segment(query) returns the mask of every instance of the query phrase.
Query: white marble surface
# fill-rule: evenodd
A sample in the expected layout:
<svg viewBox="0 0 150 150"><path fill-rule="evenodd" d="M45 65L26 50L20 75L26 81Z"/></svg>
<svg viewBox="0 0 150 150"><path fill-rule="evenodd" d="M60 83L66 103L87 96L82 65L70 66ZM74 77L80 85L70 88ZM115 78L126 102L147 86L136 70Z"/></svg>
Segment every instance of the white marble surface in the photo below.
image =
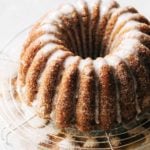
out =
<svg viewBox="0 0 150 150"><path fill-rule="evenodd" d="M49 9L53 9L55 8L62 3L65 3L71 1L76 2L76 0L0 0L0 49L17 33L22 30L27 26L32 24L42 15ZM150 18L150 11L149 13L150 5L150 0L116 0L122 5L130 5L134 6L143 14L149 18Z"/></svg>

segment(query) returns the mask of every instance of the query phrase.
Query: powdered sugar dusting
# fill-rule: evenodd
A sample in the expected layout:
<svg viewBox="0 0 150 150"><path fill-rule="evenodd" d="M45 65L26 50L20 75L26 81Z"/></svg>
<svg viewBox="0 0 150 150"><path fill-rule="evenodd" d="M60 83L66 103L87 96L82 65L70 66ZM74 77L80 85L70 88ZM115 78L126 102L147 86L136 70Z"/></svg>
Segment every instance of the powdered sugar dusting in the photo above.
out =
<svg viewBox="0 0 150 150"><path fill-rule="evenodd" d="M59 59L61 57L65 56L66 52L65 54L64 51L60 50L57 50L57 51L53 53L47 63L47 64L51 63L51 61Z"/></svg>
<svg viewBox="0 0 150 150"><path fill-rule="evenodd" d="M50 12L41 23L41 25L44 24L48 23L52 23L52 22L57 20L58 21L61 15L61 13L59 11L55 11L51 13L52 12Z"/></svg>
<svg viewBox="0 0 150 150"><path fill-rule="evenodd" d="M79 70L81 71L87 66L92 64L92 60L90 58L86 58L88 59L81 60L79 64Z"/></svg>
<svg viewBox="0 0 150 150"><path fill-rule="evenodd" d="M108 9L112 3L114 1L110 0L102 0L101 14L102 17L105 13L106 15L106 13Z"/></svg>
<svg viewBox="0 0 150 150"><path fill-rule="evenodd" d="M115 51L115 52L112 53L122 58L126 58L133 54L136 55L137 53L137 51L135 47L136 47L136 45L140 42L138 40L134 39L127 39L123 40L121 44L119 46Z"/></svg>
<svg viewBox="0 0 150 150"><path fill-rule="evenodd" d="M108 64L114 67L115 69L117 66L121 61L118 57L112 55L108 55L104 58L107 60Z"/></svg>
<svg viewBox="0 0 150 150"><path fill-rule="evenodd" d="M76 4L75 5L76 8L78 12L82 14L83 9L84 11L85 3L87 3L83 0L78 0Z"/></svg>
<svg viewBox="0 0 150 150"><path fill-rule="evenodd" d="M119 25L123 23L124 22L125 22L130 19L130 16L131 18L133 14L129 12L125 13L123 13L123 14L119 16L114 28L116 29L118 26Z"/></svg>
<svg viewBox="0 0 150 150"><path fill-rule="evenodd" d="M149 35L142 32L136 29L132 29L134 30L130 30L130 31L125 33L123 36L125 38L135 38L139 40L139 41L144 38L150 39L150 36Z"/></svg>
<svg viewBox="0 0 150 150"><path fill-rule="evenodd" d="M88 138L86 142L84 143L83 147L86 148L90 148L99 147L99 143L96 139L92 138Z"/></svg>
<svg viewBox="0 0 150 150"><path fill-rule="evenodd" d="M41 48L39 52L43 54L46 54L50 52L59 45L55 44L56 43L49 43L45 45L43 45L45 46Z"/></svg>
<svg viewBox="0 0 150 150"><path fill-rule="evenodd" d="M94 61L94 66L96 73L100 74L99 73L100 71L103 66L107 65L107 63L103 58L99 58L95 60Z"/></svg>
<svg viewBox="0 0 150 150"><path fill-rule="evenodd" d="M71 149L72 150L76 150L76 146L74 142L72 142L72 139L68 138L70 139L66 138L58 143L58 147L62 150Z"/></svg>
<svg viewBox="0 0 150 150"><path fill-rule="evenodd" d="M93 0L89 2L88 3L88 7L91 14L93 12L93 8L100 3L100 0Z"/></svg>
<svg viewBox="0 0 150 150"><path fill-rule="evenodd" d="M67 16L71 14L72 14L73 10L74 12L74 7L71 5L67 4L63 6L60 10L60 11L63 15L67 15Z"/></svg>
<svg viewBox="0 0 150 150"><path fill-rule="evenodd" d="M118 27L129 20L132 16L134 14L130 13L123 13L123 14L119 16L117 21L114 27L112 34L113 34L114 31L117 31Z"/></svg>
<svg viewBox="0 0 150 150"><path fill-rule="evenodd" d="M50 34L45 34L41 36L36 40L40 42L45 42L51 40L59 40L54 36L56 35Z"/></svg>
<svg viewBox="0 0 150 150"><path fill-rule="evenodd" d="M79 57L78 56L74 57L75 56L70 56L67 58L66 59L64 63L64 67L66 68L70 66L71 64L75 64L79 59Z"/></svg>
<svg viewBox="0 0 150 150"><path fill-rule="evenodd" d="M123 27L118 34L120 33L126 29L130 28L128 29L132 28L136 28L136 27L141 25L142 24L137 21L131 20L129 20Z"/></svg>
<svg viewBox="0 0 150 150"><path fill-rule="evenodd" d="M40 26L38 30L40 31L49 32L57 32L58 30L56 26L52 24L45 24L41 26Z"/></svg>

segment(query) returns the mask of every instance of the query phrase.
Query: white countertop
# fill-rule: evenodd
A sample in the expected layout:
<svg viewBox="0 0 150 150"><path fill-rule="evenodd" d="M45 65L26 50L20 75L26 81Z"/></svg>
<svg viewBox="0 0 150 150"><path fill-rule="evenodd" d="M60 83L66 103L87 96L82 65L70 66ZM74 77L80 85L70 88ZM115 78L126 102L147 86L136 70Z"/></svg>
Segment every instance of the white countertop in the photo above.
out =
<svg viewBox="0 0 150 150"><path fill-rule="evenodd" d="M77 0L0 0L0 50L13 36L26 27L32 24L49 9L53 9L57 7L59 3L65 3L70 1L74 1L75 2ZM150 18L150 14L149 10L150 2L149 0L116 0L122 5L131 5L135 7L143 14L149 18Z"/></svg>

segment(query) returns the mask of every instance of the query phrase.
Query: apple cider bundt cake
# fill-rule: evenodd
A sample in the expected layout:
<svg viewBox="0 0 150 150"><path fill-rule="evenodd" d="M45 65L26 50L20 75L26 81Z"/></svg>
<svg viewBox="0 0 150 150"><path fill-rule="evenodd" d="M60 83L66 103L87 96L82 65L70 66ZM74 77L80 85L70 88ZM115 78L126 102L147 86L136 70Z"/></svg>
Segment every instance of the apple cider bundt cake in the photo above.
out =
<svg viewBox="0 0 150 150"><path fill-rule="evenodd" d="M17 79L17 91L21 100L24 112L28 115L28 110L36 115L39 124L44 123L53 122L58 128L62 129L70 127L78 129L80 131L89 131L97 129L109 130L119 123L126 123L136 118L137 115L149 110L150 106L150 22L143 16L133 7L121 7L115 1L95 0L90 3L82 0L74 4L68 4L61 6L57 11L49 12L38 21L33 27L25 43L21 53Z"/></svg>

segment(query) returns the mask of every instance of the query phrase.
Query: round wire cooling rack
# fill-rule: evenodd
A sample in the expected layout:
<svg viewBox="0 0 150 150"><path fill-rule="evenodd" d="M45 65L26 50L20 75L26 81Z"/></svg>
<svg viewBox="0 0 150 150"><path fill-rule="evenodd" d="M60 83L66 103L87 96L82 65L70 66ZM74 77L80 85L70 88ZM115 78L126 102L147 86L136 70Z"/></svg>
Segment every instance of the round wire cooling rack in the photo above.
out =
<svg viewBox="0 0 150 150"><path fill-rule="evenodd" d="M31 27L31 26L19 33L15 38L10 41L0 53L0 64L1 62L0 71L1 72L0 79L0 142L4 145L4 149L8 149L13 150L17 149L24 150L30 149L35 150L81 150L100 150L113 150L117 149L134 150L150 150L150 113L148 112L144 114L137 117L137 120L127 123L129 124L123 125L124 124L119 125L110 131L109 132L99 131L93 131L90 133L81 133L73 129L62 130L56 129L53 124L43 126L43 128L35 128L30 125L30 121L35 122L35 115L30 116L27 118L21 108L21 104L17 97L16 88L15 84L17 72L18 60L24 39L25 39Z"/></svg>

